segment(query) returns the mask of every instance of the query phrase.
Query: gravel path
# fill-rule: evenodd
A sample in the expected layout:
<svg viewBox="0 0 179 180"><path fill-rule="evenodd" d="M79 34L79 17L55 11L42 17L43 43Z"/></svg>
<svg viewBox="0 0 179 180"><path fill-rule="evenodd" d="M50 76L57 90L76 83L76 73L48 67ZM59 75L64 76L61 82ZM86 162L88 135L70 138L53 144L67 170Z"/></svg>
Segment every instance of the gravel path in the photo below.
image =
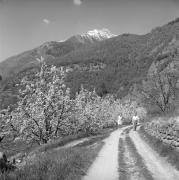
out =
<svg viewBox="0 0 179 180"><path fill-rule="evenodd" d="M112 133L111 134L108 138L104 140L105 143L98 156L92 165L89 169L86 176L84 176L82 180L117 180L119 179L118 168L118 144L121 134L125 128L124 128L116 130Z"/></svg>
<svg viewBox="0 0 179 180"><path fill-rule="evenodd" d="M179 172L172 166L163 158L158 155L145 141L141 139L141 138L137 132L131 131L129 134L130 138L131 138L139 154L140 154L144 161L147 167L155 180L179 180Z"/></svg>
<svg viewBox="0 0 179 180"><path fill-rule="evenodd" d="M162 157L161 157L142 139L139 135L137 131L130 130L129 126L117 130L112 133L109 137L104 140L104 145L100 152L99 152L98 156L89 169L87 173L81 180L179 180L179 172Z"/></svg>

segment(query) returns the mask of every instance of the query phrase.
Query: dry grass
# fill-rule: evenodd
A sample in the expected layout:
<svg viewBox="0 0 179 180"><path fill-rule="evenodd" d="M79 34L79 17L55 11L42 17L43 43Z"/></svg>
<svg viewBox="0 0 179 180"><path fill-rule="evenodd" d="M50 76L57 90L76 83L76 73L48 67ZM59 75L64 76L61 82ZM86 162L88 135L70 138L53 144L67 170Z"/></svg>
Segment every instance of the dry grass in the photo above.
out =
<svg viewBox="0 0 179 180"><path fill-rule="evenodd" d="M57 152L53 151L51 152L47 152L43 154L39 154L36 158L35 162L31 163L30 162L22 169L6 175L6 176L5 180L79 180L81 176L85 175L85 173L92 162L101 148L103 144L102 142L101 142L97 144L97 145L89 147L78 147L66 149L61 150Z"/></svg>
<svg viewBox="0 0 179 180"><path fill-rule="evenodd" d="M103 144L102 140L108 136L110 136L109 135L111 131L106 131L106 133L97 136L79 145L72 148L65 149L61 149L57 151L53 150L53 148L58 146L52 145L53 146L48 146L48 151L38 151L37 155L36 156L35 161L31 162L30 161L21 169L19 169L14 172L4 175L4 180L79 180L85 174L92 163L96 157L101 148L102 148ZM1 176L0 178L1 180L3 176ZM67 142L67 140L64 141Z"/></svg>
<svg viewBox="0 0 179 180"><path fill-rule="evenodd" d="M6 138L8 139L5 138L1 143L0 150L1 151L5 152L8 157L13 156L19 153L23 153L28 152L35 148L36 146L37 148L37 144L31 144L24 142L26 141L20 140L14 141L10 138L11 139Z"/></svg>
<svg viewBox="0 0 179 180"><path fill-rule="evenodd" d="M77 133L79 134L70 135L62 138L58 138L46 144L40 146L37 144L26 143L26 142L22 140L14 141L10 140L13 138L7 138L1 142L0 151L1 151L6 153L7 157L11 157L16 155L19 153L21 154L20 157L31 152L42 152L50 150L58 147L63 146L68 143L72 141L82 139L80 138L90 137L89 133L88 135L84 133ZM95 136L93 135L91 135L91 137L100 135L104 136L103 135L110 132L114 130L114 128L110 128L102 130Z"/></svg>

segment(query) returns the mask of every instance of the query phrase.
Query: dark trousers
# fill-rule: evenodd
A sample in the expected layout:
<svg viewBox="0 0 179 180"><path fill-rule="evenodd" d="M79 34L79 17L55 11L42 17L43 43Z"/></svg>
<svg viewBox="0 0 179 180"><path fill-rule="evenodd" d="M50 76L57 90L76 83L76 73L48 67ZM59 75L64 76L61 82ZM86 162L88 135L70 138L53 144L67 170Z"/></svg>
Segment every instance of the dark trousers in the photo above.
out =
<svg viewBox="0 0 179 180"><path fill-rule="evenodd" d="M137 123L134 123L133 126L133 130L136 131L137 127Z"/></svg>

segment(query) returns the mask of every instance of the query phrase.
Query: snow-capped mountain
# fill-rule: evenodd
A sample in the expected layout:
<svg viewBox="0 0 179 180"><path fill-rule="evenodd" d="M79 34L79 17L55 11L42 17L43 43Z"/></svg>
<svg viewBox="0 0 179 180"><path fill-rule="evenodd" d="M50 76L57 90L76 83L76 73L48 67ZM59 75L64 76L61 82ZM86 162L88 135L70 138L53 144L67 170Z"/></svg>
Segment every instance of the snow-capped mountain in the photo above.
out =
<svg viewBox="0 0 179 180"><path fill-rule="evenodd" d="M10 97L8 89L12 89L14 91L16 80L20 81L24 73L30 73L33 68L39 67L39 63L36 58L42 56L44 57L48 64L52 64L58 66L72 66L76 65L82 67L90 67L93 63L97 64L102 63L107 67L98 73L78 70L74 71L74 74L69 75L68 84L74 93L78 90L82 83L83 84L90 88L101 89L101 86L107 84L106 88L109 93L119 93L121 96L126 95L134 83L137 83L150 74L157 68L158 72L165 71L178 72L179 64L178 66L179 52L179 18L163 26L159 27L144 35L126 34L115 36L106 29L98 30L96 29L81 35L76 35L62 42L53 41L45 43L38 47L7 59L0 63L0 74L4 83L3 87L5 92L1 92L4 99L6 90L9 97L8 103L14 97L14 93ZM179 77L177 73L175 77ZM1 100L1 93L0 98Z"/></svg>
<svg viewBox="0 0 179 180"><path fill-rule="evenodd" d="M73 36L69 39L66 41L69 41L73 43L79 42L83 44L87 44L101 41L117 36L113 34L107 29L103 29L99 30L97 29L93 29L95 30L91 30L86 33L85 33L81 35L77 35Z"/></svg>
<svg viewBox="0 0 179 180"><path fill-rule="evenodd" d="M94 45L94 43L103 41L104 40L108 39L115 36L115 35L111 33L108 29L104 29L100 30L96 29L94 30L88 31L87 33L80 35L75 35L68 39L63 41L54 41L46 42L34 49L9 58L5 61L1 62L0 71L0 75L7 76L11 73L6 69L12 68L12 70L17 69L18 69L18 72L25 68L23 66L27 67L32 66L31 64L37 63L36 58L42 56L46 58L46 59L50 58L52 59L62 57L72 52L85 46L86 47Z"/></svg>
<svg viewBox="0 0 179 180"><path fill-rule="evenodd" d="M89 37L90 38L91 37L95 39L100 41L103 40L111 38L117 35L112 34L108 29L103 29L101 30L95 29L90 31L89 31L85 34L81 36L84 37Z"/></svg>

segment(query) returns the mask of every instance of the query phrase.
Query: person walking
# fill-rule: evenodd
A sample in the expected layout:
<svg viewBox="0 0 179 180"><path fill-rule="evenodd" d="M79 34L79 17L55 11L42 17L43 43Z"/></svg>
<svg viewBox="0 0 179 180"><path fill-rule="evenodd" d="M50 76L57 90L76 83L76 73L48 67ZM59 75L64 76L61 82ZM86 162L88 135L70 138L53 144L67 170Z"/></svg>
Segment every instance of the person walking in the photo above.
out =
<svg viewBox="0 0 179 180"><path fill-rule="evenodd" d="M122 116L120 114L118 117L118 122L117 120L118 128L121 124L122 126Z"/></svg>
<svg viewBox="0 0 179 180"><path fill-rule="evenodd" d="M136 131L139 119L138 115L136 113L132 118L133 130Z"/></svg>

